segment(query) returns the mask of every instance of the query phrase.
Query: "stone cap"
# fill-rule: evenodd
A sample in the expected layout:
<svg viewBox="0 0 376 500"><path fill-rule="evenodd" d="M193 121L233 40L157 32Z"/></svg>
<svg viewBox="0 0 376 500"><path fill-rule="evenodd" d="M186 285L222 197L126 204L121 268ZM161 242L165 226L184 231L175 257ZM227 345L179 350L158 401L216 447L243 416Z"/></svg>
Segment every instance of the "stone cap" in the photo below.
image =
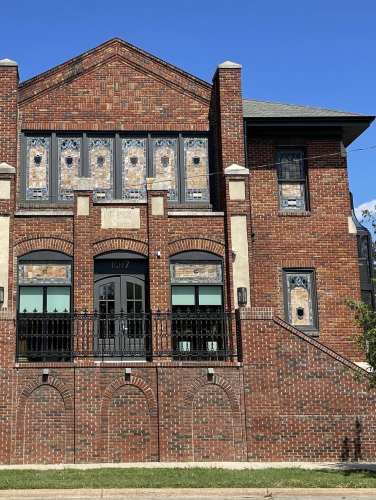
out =
<svg viewBox="0 0 376 500"><path fill-rule="evenodd" d="M158 191L169 190L171 187L171 182L169 181L158 178L148 178L146 179L147 183L147 190L150 191Z"/></svg>
<svg viewBox="0 0 376 500"><path fill-rule="evenodd" d="M94 179L82 177L77 177L73 179L73 190L76 191L93 191L94 189Z"/></svg>
<svg viewBox="0 0 376 500"><path fill-rule="evenodd" d="M5 58L5 59L0 60L0 66L18 66L18 63L9 59Z"/></svg>
<svg viewBox="0 0 376 500"><path fill-rule="evenodd" d="M229 175L248 176L249 174L249 169L246 168L236 164L233 164L224 169L224 172L223 172L225 176Z"/></svg>
<svg viewBox="0 0 376 500"><path fill-rule="evenodd" d="M4 173L11 174L15 174L16 170L15 168L11 166L4 162L2 163L0 163L0 174Z"/></svg>
<svg viewBox="0 0 376 500"><path fill-rule="evenodd" d="M218 68L223 69L241 69L242 67L242 65L235 63L234 63L230 61L225 61L225 62L218 65Z"/></svg>

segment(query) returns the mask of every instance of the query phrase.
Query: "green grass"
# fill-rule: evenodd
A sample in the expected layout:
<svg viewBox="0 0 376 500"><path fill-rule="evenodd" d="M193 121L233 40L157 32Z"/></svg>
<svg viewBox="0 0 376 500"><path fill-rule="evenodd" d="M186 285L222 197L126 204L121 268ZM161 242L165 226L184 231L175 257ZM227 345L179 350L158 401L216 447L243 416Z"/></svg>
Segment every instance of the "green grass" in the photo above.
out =
<svg viewBox="0 0 376 500"><path fill-rule="evenodd" d="M363 470L319 471L313 471L296 468L253 470L229 470L212 468L206 469L197 467L186 469L149 469L141 468L119 469L110 468L85 470L71 470L73 469L40 471L34 470L0 470L0 489L46 489L55 488L59 489L78 488L224 488L297 487L326 488L342 487L349 488L365 488L376 487L376 472Z"/></svg>

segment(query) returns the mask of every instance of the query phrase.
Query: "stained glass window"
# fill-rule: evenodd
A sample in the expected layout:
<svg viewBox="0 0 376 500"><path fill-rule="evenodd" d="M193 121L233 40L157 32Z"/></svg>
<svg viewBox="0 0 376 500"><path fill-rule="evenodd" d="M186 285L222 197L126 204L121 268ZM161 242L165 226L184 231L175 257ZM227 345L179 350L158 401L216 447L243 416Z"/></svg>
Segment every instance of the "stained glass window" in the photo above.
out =
<svg viewBox="0 0 376 500"><path fill-rule="evenodd" d="M123 199L146 201L146 139L122 139L122 195Z"/></svg>
<svg viewBox="0 0 376 500"><path fill-rule="evenodd" d="M303 149L279 149L277 152L277 172L279 184L278 188L279 190L279 206L280 210L302 211L306 210L306 175Z"/></svg>
<svg viewBox="0 0 376 500"><path fill-rule="evenodd" d="M209 201L209 185L208 152L208 140L205 138L186 138L184 141L184 162L185 184L185 201L196 201L201 200L205 202Z"/></svg>
<svg viewBox="0 0 376 500"><path fill-rule="evenodd" d="M168 184L169 188L168 194L167 196L168 200L173 201L178 200L178 188L177 165L177 138L162 138L160 139L153 139L153 175L156 179L156 182L160 181Z"/></svg>
<svg viewBox="0 0 376 500"><path fill-rule="evenodd" d="M58 200L73 200L73 191L72 187L74 178L81 176L81 157L80 153L81 147L81 138L58 138L58 174L59 178L58 185Z"/></svg>
<svg viewBox="0 0 376 500"><path fill-rule="evenodd" d="M49 173L50 151L50 141L49 137L27 137L26 179L26 199L31 200L45 200L49 198Z"/></svg>
<svg viewBox="0 0 376 500"><path fill-rule="evenodd" d="M287 285L288 317L289 323L299 328L299 326L314 326L313 308L312 301L312 273L286 273Z"/></svg>
<svg viewBox="0 0 376 500"><path fill-rule="evenodd" d="M50 262L46 262L41 264L29 263L19 265L19 283L50 283L52 284L71 283L71 264L58 264Z"/></svg>
<svg viewBox="0 0 376 500"><path fill-rule="evenodd" d="M113 193L114 172L113 165L113 138L89 138L89 175L94 181L94 199L100 200L103 199L113 199Z"/></svg>
<svg viewBox="0 0 376 500"><path fill-rule="evenodd" d="M222 266L220 263L210 262L195 262L189 261L185 262L172 262L170 265L170 279L171 283L222 283Z"/></svg>

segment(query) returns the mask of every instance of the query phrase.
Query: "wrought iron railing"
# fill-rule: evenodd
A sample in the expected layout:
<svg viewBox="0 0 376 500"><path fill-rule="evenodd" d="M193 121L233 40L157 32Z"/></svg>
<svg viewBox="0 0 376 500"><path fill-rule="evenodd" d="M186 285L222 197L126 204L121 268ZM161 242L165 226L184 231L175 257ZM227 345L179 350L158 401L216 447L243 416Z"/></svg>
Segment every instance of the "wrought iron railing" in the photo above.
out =
<svg viewBox="0 0 376 500"><path fill-rule="evenodd" d="M44 361L70 361L76 357L92 357L97 360L125 360L129 359L150 360L156 358L167 357L173 360L191 361L214 360L232 360L237 354L237 347L234 314L220 311L203 313L191 312L158 313L122 313L117 314L83 313L30 313L26 312L18 313L17 324L17 360L35 362Z"/></svg>

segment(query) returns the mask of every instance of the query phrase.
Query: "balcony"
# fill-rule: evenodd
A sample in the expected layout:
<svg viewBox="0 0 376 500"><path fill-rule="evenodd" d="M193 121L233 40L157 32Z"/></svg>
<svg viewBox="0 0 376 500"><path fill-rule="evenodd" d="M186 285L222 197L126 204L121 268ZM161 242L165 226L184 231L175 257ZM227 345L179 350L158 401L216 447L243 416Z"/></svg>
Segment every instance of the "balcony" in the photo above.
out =
<svg viewBox="0 0 376 500"><path fill-rule="evenodd" d="M96 313L30 313L26 312L18 313L17 322L17 350L16 354L18 362L69 362L76 358L92 358L96 361L152 361L158 358L167 358L173 361L234 361L238 359L240 340L235 328L235 314L228 312L188 313L173 312L139 313L100 314Z"/></svg>

